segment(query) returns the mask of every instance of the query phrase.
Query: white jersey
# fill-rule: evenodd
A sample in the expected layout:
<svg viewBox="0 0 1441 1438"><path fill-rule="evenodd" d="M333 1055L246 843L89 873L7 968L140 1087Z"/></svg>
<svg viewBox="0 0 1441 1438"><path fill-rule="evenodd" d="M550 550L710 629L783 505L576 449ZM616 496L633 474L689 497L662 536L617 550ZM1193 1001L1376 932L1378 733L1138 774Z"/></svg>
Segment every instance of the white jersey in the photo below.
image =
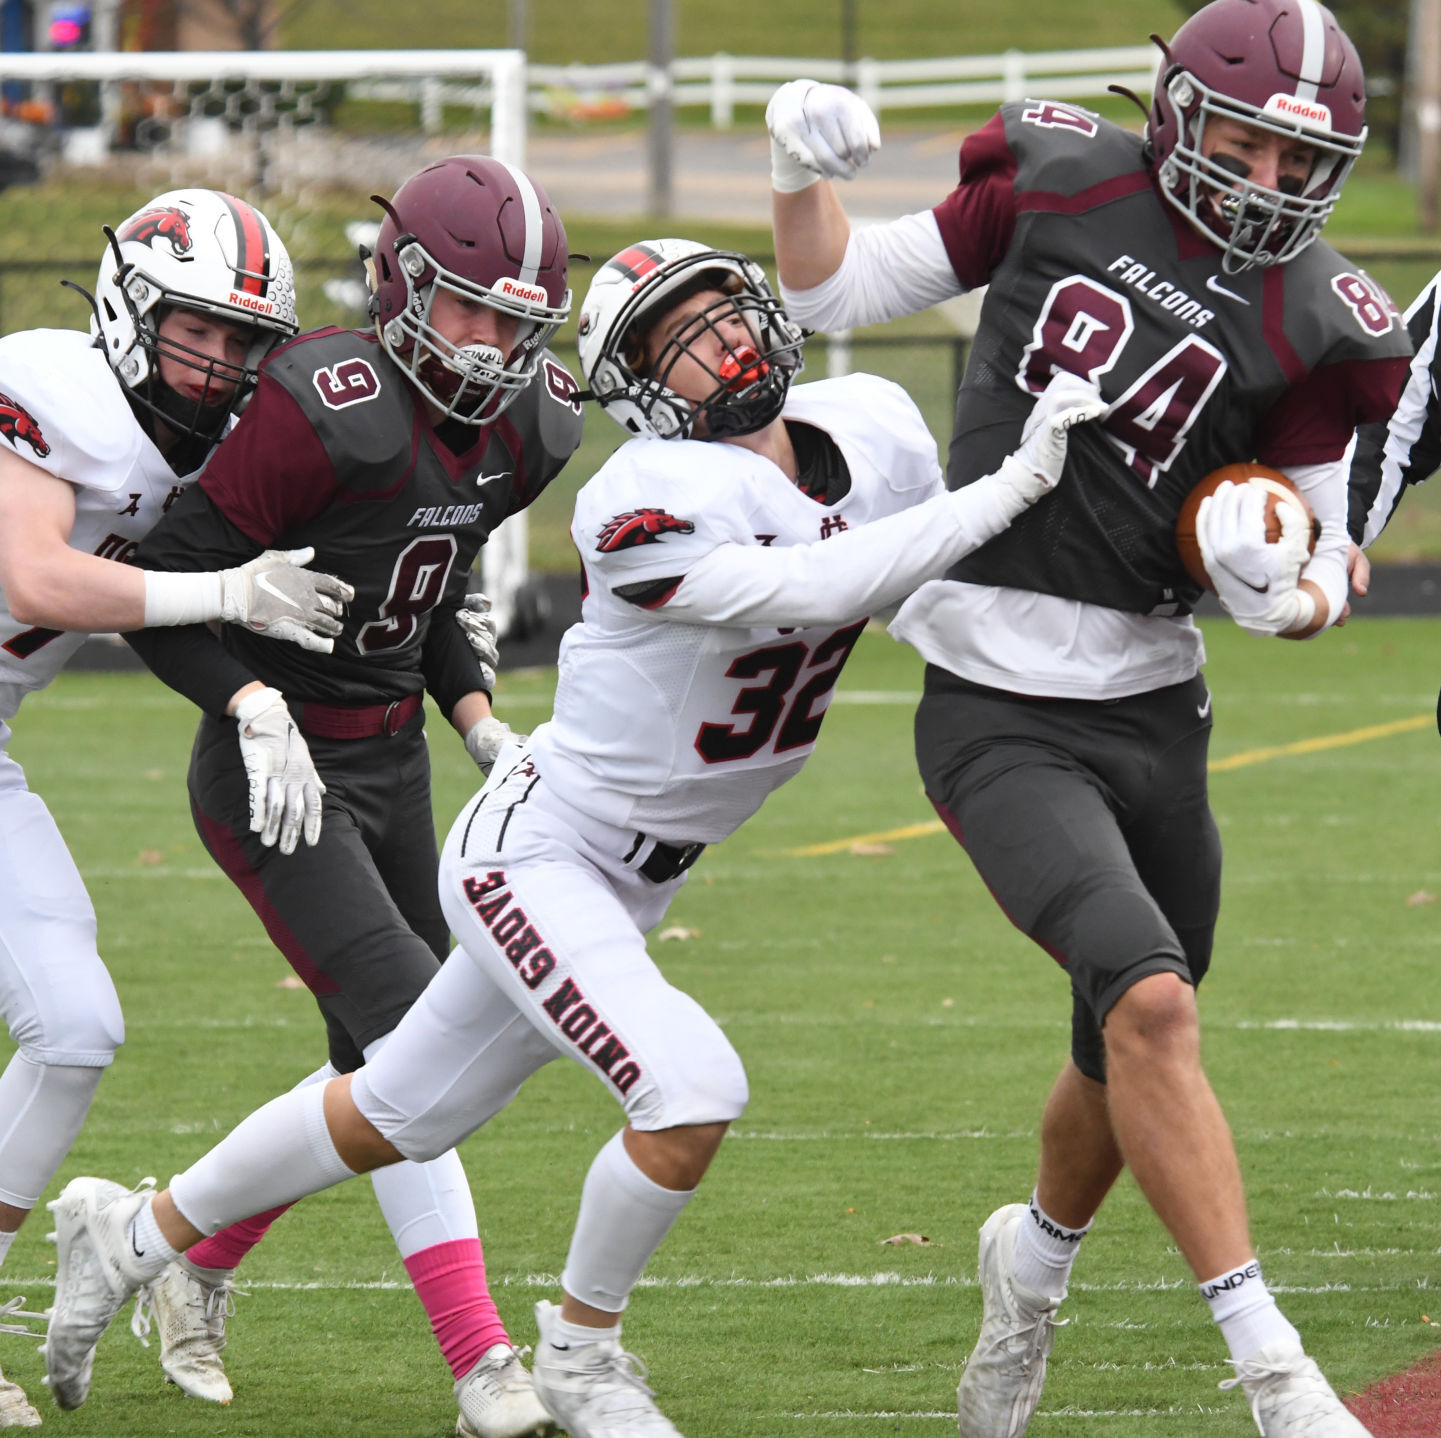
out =
<svg viewBox="0 0 1441 1438"><path fill-rule="evenodd" d="M821 504L790 482L771 462L736 444L642 438L627 442L579 492L572 531L587 576L581 621L562 640L554 718L533 734L531 753L547 781L584 814L670 842L714 842L725 838L801 767L813 747L840 671L864 625L867 604L881 591L858 585L855 571L829 580L775 563L746 566L761 551L804 547L841 558L857 529L944 494L935 443L915 405L898 386L872 376L854 375L793 388L783 414L829 433L849 466L850 488L835 504ZM616 588L681 579L695 572L695 591L680 582L649 600L649 611L615 594ZM727 579L697 598L718 557L726 560Z"/></svg>
<svg viewBox="0 0 1441 1438"><path fill-rule="evenodd" d="M41 329L0 337L0 437L27 461L70 483L75 491L76 514L68 545L80 551L124 561L195 474L179 480L140 426L101 350L81 331ZM0 719L12 719L26 693L47 686L88 635L35 628L14 621L0 589Z"/></svg>

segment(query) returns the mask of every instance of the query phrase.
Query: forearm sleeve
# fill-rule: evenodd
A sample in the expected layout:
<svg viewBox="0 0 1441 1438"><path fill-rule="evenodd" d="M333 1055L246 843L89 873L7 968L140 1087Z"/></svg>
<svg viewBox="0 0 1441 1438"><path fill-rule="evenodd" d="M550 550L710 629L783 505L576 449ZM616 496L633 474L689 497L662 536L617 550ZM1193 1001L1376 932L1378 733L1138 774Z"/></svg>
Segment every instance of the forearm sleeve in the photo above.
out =
<svg viewBox="0 0 1441 1438"><path fill-rule="evenodd" d="M844 623L900 601L922 582L940 576L950 565L1003 530L1026 505L1019 492L998 475L987 475L955 492L940 495L912 509L814 543L778 549L723 543L691 566L670 600L653 611L657 616L678 622L723 625L801 626Z"/></svg>
<svg viewBox="0 0 1441 1438"><path fill-rule="evenodd" d="M1349 592L1347 562L1349 555L1350 539L1347 528L1347 466L1344 460L1309 466L1289 466L1285 472L1307 498L1321 526L1321 534L1314 553L1300 576L1317 584L1325 596L1329 611L1325 628L1336 622L1342 614Z"/></svg>
<svg viewBox="0 0 1441 1438"><path fill-rule="evenodd" d="M811 329L826 332L879 322L921 310L963 292L944 247L934 213L928 210L881 225L853 228L841 265L829 278L811 289L797 290L782 286L784 305L792 319Z"/></svg>

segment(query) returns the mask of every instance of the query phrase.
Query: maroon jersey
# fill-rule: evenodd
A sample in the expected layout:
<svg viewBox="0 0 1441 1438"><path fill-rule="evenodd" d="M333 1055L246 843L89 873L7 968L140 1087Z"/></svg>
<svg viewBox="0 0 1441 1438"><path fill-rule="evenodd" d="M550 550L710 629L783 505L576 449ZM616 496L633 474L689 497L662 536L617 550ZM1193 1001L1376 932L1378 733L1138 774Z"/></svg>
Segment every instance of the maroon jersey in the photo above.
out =
<svg viewBox="0 0 1441 1438"><path fill-rule="evenodd" d="M215 713L247 676L272 684L292 700L355 705L389 702L428 687L446 714L461 695L481 687L479 670L453 617L481 543L504 519L528 505L561 468L579 442L582 422L575 380L548 355L537 378L492 425L433 428L416 393L372 335L328 328L292 341L268 357L252 400L185 503L179 501L150 535L135 562L159 569L203 570L240 563L266 548L315 547L314 568L343 577L357 591L332 654L316 654L226 625L221 637L234 663L210 665L208 676L182 675L181 646L157 629L131 639L159 675Z"/></svg>
<svg viewBox="0 0 1441 1438"><path fill-rule="evenodd" d="M1192 230L1157 193L1142 139L1080 108L1038 100L1009 105L961 147L961 183L934 211L951 264L966 288L990 285L957 405L947 481L955 488L993 470L1015 449L1035 396L1057 369L1095 380L1112 409L1106 420L1072 431L1064 484L950 572L953 580L1038 591L1139 613L1184 613L1200 592L1180 565L1174 542L1175 519L1187 491L1224 463L1254 459L1280 468L1339 460L1357 424L1390 415L1404 381L1411 345L1399 315L1382 289L1321 240L1284 265L1225 274L1220 248Z"/></svg>

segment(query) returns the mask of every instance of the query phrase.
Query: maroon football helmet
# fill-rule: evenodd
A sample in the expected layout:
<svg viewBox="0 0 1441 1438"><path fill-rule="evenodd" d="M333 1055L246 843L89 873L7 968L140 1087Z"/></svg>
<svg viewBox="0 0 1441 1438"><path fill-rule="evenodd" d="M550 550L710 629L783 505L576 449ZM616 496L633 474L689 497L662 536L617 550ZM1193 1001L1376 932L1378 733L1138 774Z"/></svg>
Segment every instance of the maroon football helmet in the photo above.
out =
<svg viewBox="0 0 1441 1438"><path fill-rule="evenodd" d="M1332 211L1344 181L1365 143L1365 79L1357 52L1329 10L1315 0L1213 0L1189 19L1166 47L1155 90L1148 130L1161 191L1197 230L1223 247L1227 272L1291 260L1312 242ZM1202 156L1202 140L1208 120L1218 117L1237 120L1309 145L1317 156L1304 183L1291 189L1260 186L1223 163Z"/></svg>
<svg viewBox="0 0 1441 1438"><path fill-rule="evenodd" d="M463 155L444 159L412 175L389 202L373 196L386 212L376 244L370 310L387 353L444 416L472 424L488 423L501 413L534 378L545 344L569 315L571 295L567 285L567 241L563 224L541 187L518 168L487 156ZM492 345L455 346L433 327L430 316L437 291L444 289L470 301L479 301L519 320L516 343L508 356Z"/></svg>

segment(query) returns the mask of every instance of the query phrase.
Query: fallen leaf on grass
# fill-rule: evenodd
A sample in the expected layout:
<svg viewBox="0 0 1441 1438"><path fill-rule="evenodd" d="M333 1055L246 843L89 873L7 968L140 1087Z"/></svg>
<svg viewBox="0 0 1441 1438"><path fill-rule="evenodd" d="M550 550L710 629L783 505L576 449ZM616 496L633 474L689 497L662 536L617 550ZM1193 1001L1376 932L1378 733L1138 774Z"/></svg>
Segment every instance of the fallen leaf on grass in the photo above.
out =
<svg viewBox="0 0 1441 1438"><path fill-rule="evenodd" d="M157 865L163 862L163 855L160 850L151 848L141 850L138 856L138 862L143 865Z"/></svg>
<svg viewBox="0 0 1441 1438"><path fill-rule="evenodd" d="M293 975L289 975L278 981L275 987L285 989L301 989L305 987L304 982L297 976Z"/></svg>
<svg viewBox="0 0 1441 1438"><path fill-rule="evenodd" d="M659 931L657 938L659 942L676 941L688 941L700 937L701 930L682 926L671 926Z"/></svg>
<svg viewBox="0 0 1441 1438"><path fill-rule="evenodd" d="M1405 902L1408 907L1415 907L1437 902L1437 895L1424 890L1418 890L1407 897Z"/></svg>
<svg viewBox="0 0 1441 1438"><path fill-rule="evenodd" d="M907 1244L913 1244L919 1246L930 1246L931 1242L928 1237L917 1233L902 1233L880 1241L882 1245L890 1245L897 1246Z"/></svg>
<svg viewBox="0 0 1441 1438"><path fill-rule="evenodd" d="M858 856L888 855L894 852L893 847L889 844L869 842L855 842L850 845L848 853Z"/></svg>

